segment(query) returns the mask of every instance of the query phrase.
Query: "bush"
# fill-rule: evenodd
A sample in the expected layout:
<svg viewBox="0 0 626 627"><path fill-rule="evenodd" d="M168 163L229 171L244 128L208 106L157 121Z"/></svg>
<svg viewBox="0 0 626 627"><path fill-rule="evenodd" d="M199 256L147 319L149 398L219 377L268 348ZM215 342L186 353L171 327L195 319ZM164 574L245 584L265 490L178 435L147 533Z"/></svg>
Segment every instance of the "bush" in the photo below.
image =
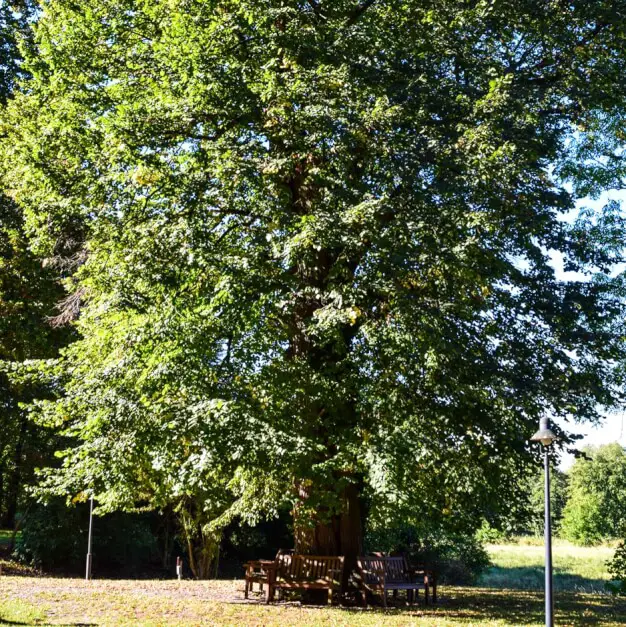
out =
<svg viewBox="0 0 626 627"><path fill-rule="evenodd" d="M607 564L609 573L612 577L612 580L606 584L607 589L614 594L626 596L626 540L623 540L617 548L614 557Z"/></svg>
<svg viewBox="0 0 626 627"><path fill-rule="evenodd" d="M500 529L491 526L488 521L484 520L480 528L476 533L476 539L481 544L500 544L508 542L510 539L510 534Z"/></svg>
<svg viewBox="0 0 626 627"><path fill-rule="evenodd" d="M22 532L17 542L14 555L21 562L46 570L62 570L75 573L83 571L85 564L89 519L89 504L83 504L67 507L62 499L54 499L47 504L33 503L24 517ZM94 517L92 548L94 569L113 574L135 575L144 567L150 564L157 553L156 539L151 532L146 515L116 513L101 517Z"/></svg>
<svg viewBox="0 0 626 627"><path fill-rule="evenodd" d="M489 556L481 543L474 534L440 530L422 531L409 525L403 525L392 528L372 531L366 535L366 549L371 552L380 551L391 554L404 553L412 563L424 565L435 570L440 582L452 584L473 584L490 565Z"/></svg>
<svg viewBox="0 0 626 627"><path fill-rule="evenodd" d="M626 501L626 451L617 443L595 447L585 448L586 457L577 459L570 472L569 497L564 511L561 529L563 537L576 543L590 545L621 536L622 529L626 524L626 510L623 505Z"/></svg>

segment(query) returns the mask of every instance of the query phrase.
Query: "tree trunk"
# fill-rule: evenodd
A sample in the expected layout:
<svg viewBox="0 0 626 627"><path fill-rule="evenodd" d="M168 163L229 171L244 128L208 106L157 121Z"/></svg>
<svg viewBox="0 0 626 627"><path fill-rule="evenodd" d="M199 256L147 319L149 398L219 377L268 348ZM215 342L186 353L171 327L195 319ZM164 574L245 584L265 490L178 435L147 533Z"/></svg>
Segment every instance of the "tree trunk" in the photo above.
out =
<svg viewBox="0 0 626 627"><path fill-rule="evenodd" d="M27 432L28 422L27 418L22 415L18 439L16 443L13 461L13 468L9 478L6 493L6 507L2 521L2 527L13 530L15 526L22 475L22 463L23 451Z"/></svg>
<svg viewBox="0 0 626 627"><path fill-rule="evenodd" d="M3 514L4 510L4 481L5 471L4 464L0 462L0 521L2 521L4 516Z"/></svg>
<svg viewBox="0 0 626 627"><path fill-rule="evenodd" d="M344 557L344 568L341 586L342 595L347 592L350 575L356 566L357 556L363 553L363 510L360 493L361 482L348 484L342 495L342 512L328 517L323 512L319 512L319 520L310 525L308 521L301 520L298 514L298 507L294 512L294 528L295 550L297 554L320 555L328 556L335 555L340 555ZM326 591L312 591L305 597L309 602L318 603L325 603L327 598ZM300 497L305 502L315 487L305 486L299 486Z"/></svg>
<svg viewBox="0 0 626 627"><path fill-rule="evenodd" d="M217 572L219 556L219 549L220 539L217 534L208 530L200 508L195 503L190 503L179 508L178 513L187 547L187 551L190 569L196 579L208 579Z"/></svg>

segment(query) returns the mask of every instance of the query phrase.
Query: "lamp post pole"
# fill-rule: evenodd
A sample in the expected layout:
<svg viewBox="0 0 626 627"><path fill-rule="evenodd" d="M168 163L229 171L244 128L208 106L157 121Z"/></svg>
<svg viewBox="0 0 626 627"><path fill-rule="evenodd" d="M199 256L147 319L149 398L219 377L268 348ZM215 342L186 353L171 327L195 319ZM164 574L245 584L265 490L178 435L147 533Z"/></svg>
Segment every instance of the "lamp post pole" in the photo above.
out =
<svg viewBox="0 0 626 627"><path fill-rule="evenodd" d="M86 563L86 572L85 579L89 581L92 577L92 532L93 514L94 498L92 493L90 500L90 515L89 520L88 543Z"/></svg>
<svg viewBox="0 0 626 627"><path fill-rule="evenodd" d="M544 526L545 540L545 621L546 627L553 627L554 622L553 617L554 610L553 591L552 551L551 540L551 519L550 486L549 446L544 446L545 501L545 522Z"/></svg>
<svg viewBox="0 0 626 627"><path fill-rule="evenodd" d="M545 510L545 523L544 527L545 533L545 623L546 627L553 627L554 623L553 615L554 615L552 559L551 540L550 482L550 460L549 451L552 444L557 438L550 428L549 421L546 417L540 420L540 430L530 439L534 442L540 442L544 448L544 473L545 481L544 488Z"/></svg>

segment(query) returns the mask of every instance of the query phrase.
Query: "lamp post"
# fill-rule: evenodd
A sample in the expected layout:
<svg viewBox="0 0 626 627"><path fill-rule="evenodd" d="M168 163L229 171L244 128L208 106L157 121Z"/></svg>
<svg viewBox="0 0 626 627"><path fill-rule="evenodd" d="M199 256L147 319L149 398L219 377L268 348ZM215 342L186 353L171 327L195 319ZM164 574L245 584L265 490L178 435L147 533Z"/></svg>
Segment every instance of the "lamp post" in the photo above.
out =
<svg viewBox="0 0 626 627"><path fill-rule="evenodd" d="M554 623L553 617L554 609L552 582L552 565L551 532L550 491L549 450L552 444L557 438L550 428L549 421L546 417L540 420L540 429L532 436L531 441L542 443L544 450L545 498L545 623L546 627L553 627Z"/></svg>
<svg viewBox="0 0 626 627"><path fill-rule="evenodd" d="M90 580L92 576L92 551L91 553L92 545L92 530L93 514L94 498L92 493L90 500L90 514L89 521L88 542L86 564L86 572L85 579Z"/></svg>

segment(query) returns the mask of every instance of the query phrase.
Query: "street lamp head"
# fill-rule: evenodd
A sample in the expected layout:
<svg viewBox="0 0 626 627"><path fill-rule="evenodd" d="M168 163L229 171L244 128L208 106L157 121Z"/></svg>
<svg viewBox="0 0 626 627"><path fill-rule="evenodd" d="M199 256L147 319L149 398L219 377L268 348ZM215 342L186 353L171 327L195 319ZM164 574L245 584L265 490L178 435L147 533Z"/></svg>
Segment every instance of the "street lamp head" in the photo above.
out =
<svg viewBox="0 0 626 627"><path fill-rule="evenodd" d="M540 429L534 434L530 440L534 442L540 442L544 446L550 446L557 438L549 427L549 420L546 418L542 418L540 421Z"/></svg>

